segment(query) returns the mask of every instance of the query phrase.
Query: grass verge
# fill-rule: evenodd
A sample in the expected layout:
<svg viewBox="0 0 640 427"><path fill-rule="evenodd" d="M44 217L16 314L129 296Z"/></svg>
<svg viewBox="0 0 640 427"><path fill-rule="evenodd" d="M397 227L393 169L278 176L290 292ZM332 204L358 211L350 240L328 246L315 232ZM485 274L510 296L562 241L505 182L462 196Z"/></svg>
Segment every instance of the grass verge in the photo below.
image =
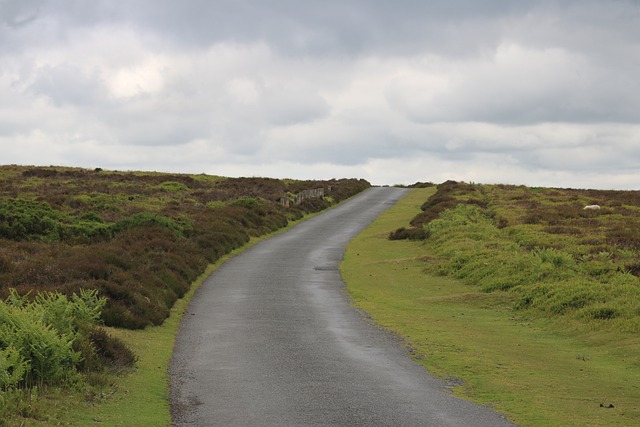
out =
<svg viewBox="0 0 640 427"><path fill-rule="evenodd" d="M120 339L139 357L134 371L116 379L107 392L100 395L93 399L82 399L73 407L69 408L62 421L63 425L78 426L98 425L121 426L170 426L168 365L172 354L175 338L182 315L196 289L201 285L205 278L229 258L247 248L248 245L222 258L215 264L211 265L194 284L189 292L174 305L169 316L161 326L148 327L143 330L129 330L117 328L109 328L109 333Z"/></svg>
<svg viewBox="0 0 640 427"><path fill-rule="evenodd" d="M226 261L265 239L286 231L303 221L319 214L314 212L297 221L291 221L289 225L271 234L257 238L252 238L249 243L225 256L210 266L193 284L189 292L174 305L169 316L161 326L148 327L143 330L129 330L117 328L109 328L109 333L120 339L132 349L139 358L133 373L115 379L113 384L105 388L105 392L88 399L86 395L80 393L62 398L58 396L57 405L62 405L65 409L57 411L63 414L56 417L58 425L79 426L99 425L145 427L171 426L171 419L169 409L169 387L168 368L181 318L195 292L205 279Z"/></svg>
<svg viewBox="0 0 640 427"><path fill-rule="evenodd" d="M515 294L500 291L485 293L476 288L446 277L426 275L425 271L430 255L423 243L412 241L391 241L387 239L389 232L405 225L420 211L420 206L436 189L428 188L413 190L349 244L341 269L344 280L356 306L368 312L378 324L404 337L414 357L430 371L447 381L455 394L481 404L490 405L517 424L536 426L626 426L640 424L640 342L634 334L611 330L600 331L574 320L545 318L527 311L513 311Z"/></svg>

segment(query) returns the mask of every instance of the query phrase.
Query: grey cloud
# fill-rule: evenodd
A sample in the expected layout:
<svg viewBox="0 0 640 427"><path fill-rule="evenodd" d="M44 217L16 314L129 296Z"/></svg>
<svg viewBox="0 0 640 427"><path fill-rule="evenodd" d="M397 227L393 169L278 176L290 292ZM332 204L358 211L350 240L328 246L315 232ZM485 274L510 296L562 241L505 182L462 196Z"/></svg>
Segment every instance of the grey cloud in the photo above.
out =
<svg viewBox="0 0 640 427"><path fill-rule="evenodd" d="M13 28L18 28L29 24L36 20L39 16L40 10L44 0L2 0L0 3L0 24Z"/></svg>
<svg viewBox="0 0 640 427"><path fill-rule="evenodd" d="M263 107L265 116L270 123L279 126L298 124L316 120L325 117L329 112L329 107L325 100L316 94L300 92L295 90L295 88L284 88L277 90L271 90L266 95L265 104Z"/></svg>
<svg viewBox="0 0 640 427"><path fill-rule="evenodd" d="M377 123L373 122L366 125L358 126L347 123L334 122L330 123L322 121L301 127L279 129L269 137L262 154L267 157L282 159L307 165L322 163L349 166L365 164L369 159L407 158L424 149L420 144L401 132L397 133L390 129L387 122L381 121Z"/></svg>
<svg viewBox="0 0 640 427"><path fill-rule="evenodd" d="M47 66L39 68L36 72L34 82L30 85L30 89L34 94L45 96L58 106L72 105L77 106L87 106L101 103L106 97L106 90L102 81L97 72L92 72L88 73L71 65L59 65L57 66Z"/></svg>
<svg viewBox="0 0 640 427"><path fill-rule="evenodd" d="M415 0L398 2L359 0L346 1L302 2L294 0L278 0L269 2L226 0L211 1L197 0L180 2L151 0L116 2L106 0L80 1L46 2L37 15L29 15L32 26L35 20L53 19L59 23L57 38L74 28L102 24L134 25L166 38L169 43L185 46L203 46L226 41L249 43L261 40L265 41L280 51L289 54L364 54L385 51L392 54L442 46L442 51L467 49L468 36L463 33L484 21L485 35L493 34L489 19L498 14L509 14L523 7L506 0L483 2L480 8L477 2L419 1Z"/></svg>
<svg viewBox="0 0 640 427"><path fill-rule="evenodd" d="M604 167L600 176L633 170L638 153L640 110L640 43L638 2L629 0L439 1L328 0L323 2L236 0L199 1L121 0L0 1L0 144L22 141L26 147L47 146L47 150L30 149L30 154L13 145L13 158L35 158L41 153L83 153L77 160L91 163L108 155L110 164L154 169L153 164L201 168L207 161L220 165L248 165L239 175L258 166L286 162L301 170L362 171L377 165L381 177L383 166L411 164L411 169L395 171L393 177L406 173L410 180L430 180L430 171L475 179L497 176L495 164L518 179L523 170L536 179L548 172L570 174L576 179L589 168Z"/></svg>
<svg viewBox="0 0 640 427"><path fill-rule="evenodd" d="M556 122L612 122L635 123L640 121L640 84L632 74L633 69L620 69L613 64L594 63L588 58L561 50L531 50L511 49L506 45L504 53L497 52L494 58L466 62L463 75L454 68L450 79L444 71L439 71L447 83L425 85L424 81L429 79L428 70L422 79L396 82L387 88L386 96L390 106L418 123L449 122L482 122L523 125L533 123Z"/></svg>
<svg viewBox="0 0 640 427"><path fill-rule="evenodd" d="M149 147L149 149L173 146L182 146L198 139L211 137L210 128L206 111L198 111L196 107L188 104L185 100L175 101L161 93L152 95L144 94L128 99L113 102L105 106L95 113L91 114L91 118L102 131L94 137L108 144Z"/></svg>
<svg viewBox="0 0 640 427"><path fill-rule="evenodd" d="M633 38L637 28L638 4L632 1L603 2L598 0L526 2L515 2L507 0L473 1L434 1L408 0L393 2L378 0L329 0L321 2L302 2L297 0L251 1L225 0L195 0L178 2L165 0L134 0L126 2L115 2L111 0L67 0L54 2L5 0L8 19L24 21L24 25L38 25L38 21L51 20L59 24L48 36L65 39L74 29L101 24L132 26L151 33L165 41L166 46L187 49L223 42L251 43L264 41L281 53L288 55L406 55L427 50L443 56L480 55L495 48L505 37L515 37L537 46L564 46L570 49L606 51Z"/></svg>

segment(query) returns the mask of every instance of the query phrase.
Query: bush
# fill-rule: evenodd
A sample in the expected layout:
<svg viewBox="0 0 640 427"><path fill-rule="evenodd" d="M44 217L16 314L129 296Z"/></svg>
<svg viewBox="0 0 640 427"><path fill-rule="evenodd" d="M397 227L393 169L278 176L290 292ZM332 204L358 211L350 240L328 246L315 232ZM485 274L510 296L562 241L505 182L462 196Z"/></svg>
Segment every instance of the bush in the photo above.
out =
<svg viewBox="0 0 640 427"><path fill-rule="evenodd" d="M57 330L60 335L77 335L81 337L86 337L88 333L100 320L102 310L106 303L106 299L98 297L98 292L95 290L80 289L80 295L73 293L70 299L63 295L58 293L41 293L36 296L34 303L30 305L35 314L36 312L44 323L50 325Z"/></svg>
<svg viewBox="0 0 640 427"><path fill-rule="evenodd" d="M232 202L232 205L239 206L248 209L256 209L260 207L260 203L255 198L251 197L241 197Z"/></svg>
<svg viewBox="0 0 640 427"><path fill-rule="evenodd" d="M0 350L0 391L15 387L23 380L29 368L29 365L22 354L17 349L10 345L5 348Z"/></svg>
<svg viewBox="0 0 640 427"><path fill-rule="evenodd" d="M310 198L302 200L298 205L298 207L306 212L311 213L319 212L331 206L331 203L325 199L319 198Z"/></svg>
<svg viewBox="0 0 640 427"><path fill-rule="evenodd" d="M104 338L100 343L94 338L103 334L95 329L106 301L98 296L97 290L82 290L79 295L73 294L70 299L58 293L39 294L30 302L27 296L20 297L14 290L5 301L0 301L0 390L5 390L10 387L65 383L75 377L81 368L101 369L108 364L125 364L127 352L120 343ZM118 349L117 355L104 352L100 346L102 342L108 342L109 348ZM98 357L100 363L91 363Z"/></svg>
<svg viewBox="0 0 640 427"><path fill-rule="evenodd" d="M183 192L188 189L187 185L181 182L173 181L166 181L153 187L153 188L163 192Z"/></svg>
<svg viewBox="0 0 640 427"><path fill-rule="evenodd" d="M426 239L427 235L424 228L413 227L408 229L403 226L395 231L390 233L389 238L391 240L422 240Z"/></svg>
<svg viewBox="0 0 640 427"><path fill-rule="evenodd" d="M10 272L12 267L12 262L5 256L1 254L0 255L0 274Z"/></svg>
<svg viewBox="0 0 640 427"><path fill-rule="evenodd" d="M640 199L640 192L604 192L593 190L547 189L498 185L494 186L471 185L449 182L439 185L437 193L423 204L423 211L412 222L423 223L426 236L425 246L430 252L431 261L427 267L432 273L450 275L488 292L499 290L515 293L515 309L534 310L552 316L565 316L596 321L607 321L619 328L637 331L640 324L640 287L639 272L640 211L634 204ZM582 205L594 203L607 206L595 213L582 211ZM409 231L403 228L391 233L390 239L404 237Z"/></svg>
<svg viewBox="0 0 640 427"><path fill-rule="evenodd" d="M80 360L80 355L73 350L72 346L74 338L74 334L61 334L51 325L46 323L42 316L42 312L33 305L23 306L4 303L0 305L0 348L7 349L15 349L20 355L21 360L24 364L24 373L20 381L29 386L40 383L58 383L69 378L69 374Z"/></svg>
<svg viewBox="0 0 640 427"><path fill-rule="evenodd" d="M133 352L120 341L112 337L102 328L94 328L90 333L89 338L94 350L94 355L98 360L98 366L108 366L112 368L121 369L133 367L137 359Z"/></svg>
<svg viewBox="0 0 640 427"><path fill-rule="evenodd" d="M298 181L263 178L226 178L196 175L101 171L75 168L0 166L0 192L6 196L0 200L0 237L2 244L0 255L0 298L8 297L10 288L15 288L21 295L56 292L70 297L84 289L94 289L106 302L101 314L106 325L140 328L163 322L176 299L186 292L194 278L206 269L206 265L249 241L250 237L262 235L286 226L289 220L326 208L369 187L369 183L363 180ZM281 206L279 200L288 194L323 187L326 198L309 199L301 205ZM89 342L73 346L77 350L92 346Z"/></svg>
<svg viewBox="0 0 640 427"><path fill-rule="evenodd" d="M180 222L171 218L154 213L148 212L142 212L123 219L119 221L113 226L114 230L118 233L136 228L145 227L159 227L169 229L178 236L185 237L188 232L191 228L191 224L183 222Z"/></svg>
<svg viewBox="0 0 640 427"><path fill-rule="evenodd" d="M620 310L617 308L605 305L601 305L594 307L590 307L582 312L581 315L586 318L589 318L599 320L608 320L613 319L620 316L621 314Z"/></svg>
<svg viewBox="0 0 640 427"><path fill-rule="evenodd" d="M46 203L20 199L7 199L0 201L0 237L15 240L59 240L61 232L61 222L65 219L63 215L53 209Z"/></svg>

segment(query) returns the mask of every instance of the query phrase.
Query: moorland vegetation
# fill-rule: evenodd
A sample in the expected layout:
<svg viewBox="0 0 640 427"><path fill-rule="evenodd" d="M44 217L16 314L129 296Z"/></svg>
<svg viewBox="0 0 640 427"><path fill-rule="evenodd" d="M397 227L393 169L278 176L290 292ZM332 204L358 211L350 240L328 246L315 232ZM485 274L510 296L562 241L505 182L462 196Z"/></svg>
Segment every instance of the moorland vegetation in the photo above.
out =
<svg viewBox="0 0 640 427"><path fill-rule="evenodd" d="M0 426L5 415L18 413L25 418L41 416L29 402L35 390L50 386L84 387L87 383L105 381L101 373L130 367L135 361L135 355L101 326L135 329L162 324L174 303L188 291L193 281L218 259L248 242L251 238L271 233L308 214L319 212L371 186L366 180L348 179L321 181L282 180L266 178L228 178L215 176L140 172L123 172L61 167L12 166L0 166ZM300 199L298 195L305 190L323 188L324 197Z"/></svg>
<svg viewBox="0 0 640 427"><path fill-rule="evenodd" d="M633 250L607 231L617 229L624 218L601 213L599 229L585 229L582 236L551 233L545 228L558 226L534 219L541 211L509 206L530 198L542 206L542 212L567 212L577 222L593 220L591 212L583 212L583 207L598 200L601 212L619 204L634 209L636 192L608 192L481 185L449 182L438 186L413 189L349 243L340 270L355 306L365 311L375 323L401 337L415 361L440 378L453 394L493 408L519 426L621 426L640 425L640 349L633 306L637 301ZM527 291L541 286L549 291L538 300L526 301ZM604 305L618 309L615 318L596 309ZM596 294L598 299L582 298L585 288ZM630 301L620 301L617 292L628 293ZM406 229L391 233L396 240L388 239L390 231L404 225ZM548 217L553 223L564 217L555 214ZM436 201L450 201L447 209ZM634 227L636 219L628 218L629 226ZM417 216L414 227L408 225Z"/></svg>
<svg viewBox="0 0 640 427"><path fill-rule="evenodd" d="M544 316L568 316L598 328L613 328L630 332L640 332L640 192L527 187L511 185L487 185L448 181L437 186L437 191L421 207L422 211L411 222L411 226L398 229L390 234L390 238L423 240L429 256L425 266L429 273L455 277L480 288L483 292L506 291L515 295L514 309L536 312ZM600 209L583 209L588 205L599 205Z"/></svg>

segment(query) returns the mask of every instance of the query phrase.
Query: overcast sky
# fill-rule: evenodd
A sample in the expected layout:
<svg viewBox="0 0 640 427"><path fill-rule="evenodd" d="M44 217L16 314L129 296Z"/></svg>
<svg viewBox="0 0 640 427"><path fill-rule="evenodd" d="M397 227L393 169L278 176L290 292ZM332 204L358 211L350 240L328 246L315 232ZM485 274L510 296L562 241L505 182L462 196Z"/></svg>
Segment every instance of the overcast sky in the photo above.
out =
<svg viewBox="0 0 640 427"><path fill-rule="evenodd" d="M123 170L139 170L305 179L364 178L375 184L408 184L418 181L442 182L448 179L478 182L583 188L640 189L640 0L517 1L511 0L320 0L0 0L0 164L60 165Z"/></svg>

